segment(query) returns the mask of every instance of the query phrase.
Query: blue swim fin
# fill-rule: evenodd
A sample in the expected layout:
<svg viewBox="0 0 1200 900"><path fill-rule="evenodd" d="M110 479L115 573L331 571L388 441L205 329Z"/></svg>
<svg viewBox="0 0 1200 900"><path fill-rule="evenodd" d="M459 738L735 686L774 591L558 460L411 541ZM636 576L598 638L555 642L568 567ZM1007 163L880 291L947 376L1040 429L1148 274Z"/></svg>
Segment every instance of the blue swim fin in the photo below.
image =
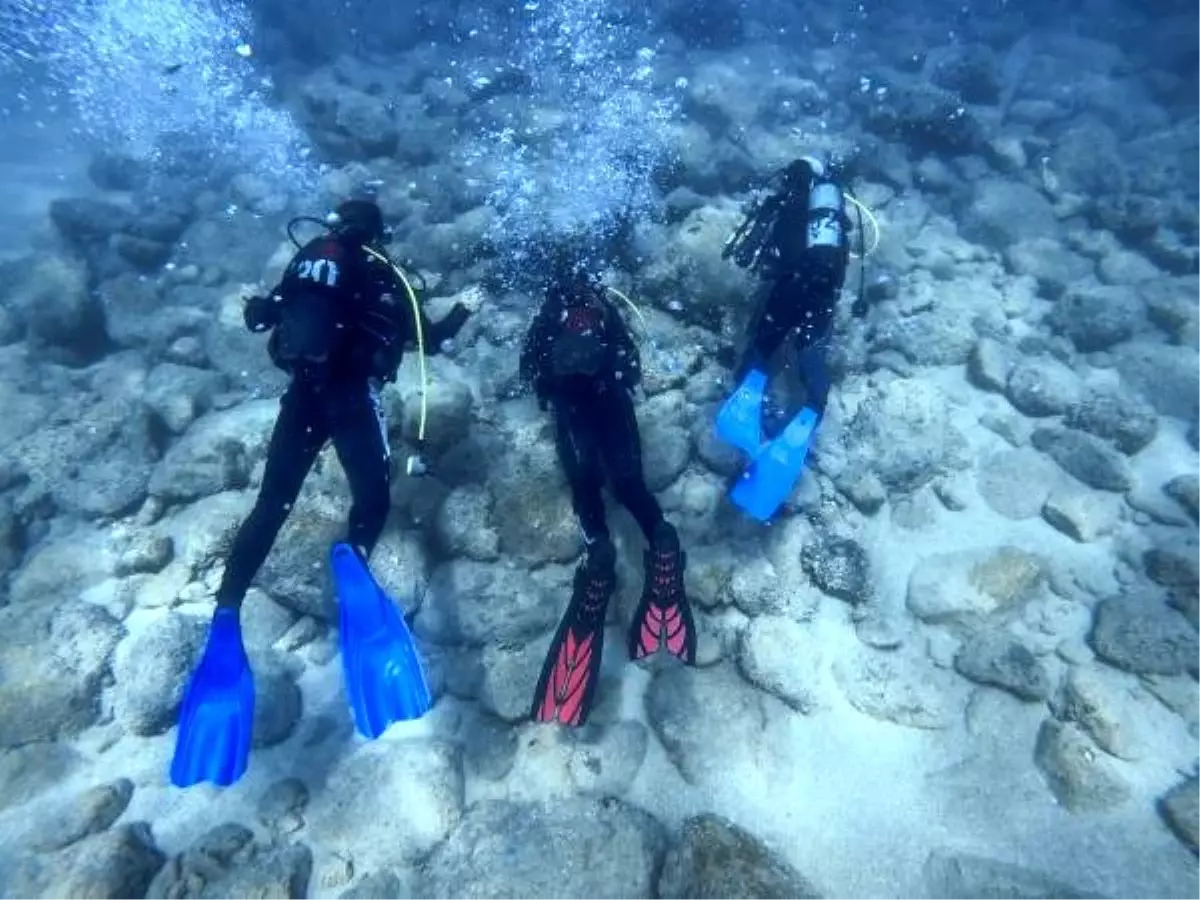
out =
<svg viewBox="0 0 1200 900"><path fill-rule="evenodd" d="M748 514L759 521L767 522L793 490L802 472L810 443L818 421L818 414L807 406L799 412L779 436L768 444L751 464L731 492L731 499Z"/></svg>
<svg viewBox="0 0 1200 900"><path fill-rule="evenodd" d="M757 456L762 449L763 438L761 422L761 410L767 382L767 374L755 369L749 372L720 410L716 419L716 433L722 440L752 456Z"/></svg>
<svg viewBox="0 0 1200 900"><path fill-rule="evenodd" d="M355 550L345 542L332 547L331 562L339 605L339 638L347 694L357 730L367 738L376 739L394 722L419 718L431 708L432 700L411 633L395 604L381 588Z"/></svg>
<svg viewBox="0 0 1200 900"><path fill-rule="evenodd" d="M181 705L176 746L170 769L171 783L180 788L208 781L220 786L229 786L238 780L246 770L252 741L255 702L253 677L242 641L238 610L218 606L213 618L205 651L191 678Z"/></svg>

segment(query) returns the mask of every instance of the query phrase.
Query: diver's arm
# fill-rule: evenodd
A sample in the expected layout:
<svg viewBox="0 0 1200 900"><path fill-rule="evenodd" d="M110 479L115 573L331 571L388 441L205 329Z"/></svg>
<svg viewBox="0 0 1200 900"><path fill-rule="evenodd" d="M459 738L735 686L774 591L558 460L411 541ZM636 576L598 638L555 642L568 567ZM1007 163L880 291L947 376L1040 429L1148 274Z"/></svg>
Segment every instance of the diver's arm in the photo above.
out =
<svg viewBox="0 0 1200 900"><path fill-rule="evenodd" d="M244 298L243 317L246 329L257 334L269 330L279 323L281 315L279 309L282 298L277 288L264 296L257 295Z"/></svg>
<svg viewBox="0 0 1200 900"><path fill-rule="evenodd" d="M542 367L547 337L547 322L543 311L539 308L524 338L519 361L519 379L526 390L532 390L538 398L539 405L544 409L548 400L549 386L544 376Z"/></svg>
<svg viewBox="0 0 1200 900"><path fill-rule="evenodd" d="M623 318L616 310L610 306L606 308L607 326L613 336L614 362L614 372L620 385L628 391L633 392L640 383L642 374L639 350L630 333Z"/></svg>
<svg viewBox="0 0 1200 900"><path fill-rule="evenodd" d="M444 318L435 322L429 318L419 300L391 264L384 264L373 257L371 270L373 277L373 292L377 297L384 298L384 302L392 311L396 333L404 336L401 349L417 349L419 343L423 345L423 352L428 355L437 355L442 352L444 344L456 336L470 315L470 310L456 302Z"/></svg>

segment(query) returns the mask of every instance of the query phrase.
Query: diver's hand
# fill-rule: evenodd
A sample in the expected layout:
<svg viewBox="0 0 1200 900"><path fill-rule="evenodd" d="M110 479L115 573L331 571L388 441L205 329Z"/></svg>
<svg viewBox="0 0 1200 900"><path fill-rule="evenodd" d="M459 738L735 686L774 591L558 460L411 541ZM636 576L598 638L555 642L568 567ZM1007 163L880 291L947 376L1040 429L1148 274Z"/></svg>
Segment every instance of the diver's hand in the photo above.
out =
<svg viewBox="0 0 1200 900"><path fill-rule="evenodd" d="M471 314L462 304L456 303L446 315L439 321L429 323L427 332L425 336L426 352L432 354L437 354L453 347L453 341Z"/></svg>
<svg viewBox="0 0 1200 900"><path fill-rule="evenodd" d="M543 412L548 410L550 403L550 390L549 385L544 378L536 378L533 383L533 389L539 410Z"/></svg>
<svg viewBox="0 0 1200 900"><path fill-rule="evenodd" d="M865 317L869 309L869 303L865 300L856 299L851 306L851 313L854 318L861 318Z"/></svg>
<svg viewBox="0 0 1200 900"><path fill-rule="evenodd" d="M278 302L275 296L265 297L256 295L244 299L243 315L245 324L248 330L257 333L265 331L277 324L279 320Z"/></svg>
<svg viewBox="0 0 1200 900"><path fill-rule="evenodd" d="M467 307L460 303L455 303L449 312L438 324L437 328L442 340L453 339L471 315L471 310Z"/></svg>

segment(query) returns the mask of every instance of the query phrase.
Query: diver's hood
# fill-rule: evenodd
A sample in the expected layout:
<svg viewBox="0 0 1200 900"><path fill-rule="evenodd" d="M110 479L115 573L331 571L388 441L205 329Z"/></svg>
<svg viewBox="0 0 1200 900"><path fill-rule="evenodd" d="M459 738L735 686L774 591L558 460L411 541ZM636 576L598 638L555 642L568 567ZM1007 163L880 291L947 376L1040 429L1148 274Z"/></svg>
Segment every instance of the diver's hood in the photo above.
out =
<svg viewBox="0 0 1200 900"><path fill-rule="evenodd" d="M385 226L381 209L374 201L356 199L343 202L326 219L327 224L338 231L352 235L366 243L374 243L382 241L388 234Z"/></svg>

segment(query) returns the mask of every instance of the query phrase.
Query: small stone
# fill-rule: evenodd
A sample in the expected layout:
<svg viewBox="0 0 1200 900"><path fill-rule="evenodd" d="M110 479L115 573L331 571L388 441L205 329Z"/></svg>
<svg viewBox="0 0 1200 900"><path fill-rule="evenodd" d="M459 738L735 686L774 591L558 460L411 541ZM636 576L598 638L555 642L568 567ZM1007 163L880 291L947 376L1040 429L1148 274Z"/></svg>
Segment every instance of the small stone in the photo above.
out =
<svg viewBox="0 0 1200 900"><path fill-rule="evenodd" d="M1164 273L1145 258L1131 251L1122 249L1114 249L1101 258L1098 265L1098 273L1102 281L1112 285L1127 285L1163 278Z"/></svg>
<svg viewBox="0 0 1200 900"><path fill-rule="evenodd" d="M955 671L976 683L998 687L1025 701L1043 701L1049 696L1051 685L1048 673L1033 653L1011 635L997 631L985 631L973 636L959 651L954 660Z"/></svg>
<svg viewBox="0 0 1200 900"><path fill-rule="evenodd" d="M26 803L70 777L79 765L81 760L79 753L69 744L48 741L23 744L8 750L0 751L0 811Z"/></svg>
<svg viewBox="0 0 1200 900"><path fill-rule="evenodd" d="M823 655L806 626L781 616L759 616L753 620L743 633L738 656L739 669L749 682L781 699L796 711L806 715L816 712L821 705L818 692Z"/></svg>
<svg viewBox="0 0 1200 900"><path fill-rule="evenodd" d="M908 583L907 606L913 614L926 623L974 626L994 614L1001 614L1021 606L1035 595L1045 580L1045 564L1039 557L1015 547L1001 546L993 549L968 550L930 556L921 560L912 570Z"/></svg>
<svg viewBox="0 0 1200 900"><path fill-rule="evenodd" d="M1134 511L1137 518L1142 518L1146 523L1150 522L1177 527L1186 527L1192 524L1192 520L1186 512L1159 489L1153 489L1144 483L1140 483L1125 494L1125 500Z"/></svg>
<svg viewBox="0 0 1200 900"><path fill-rule="evenodd" d="M921 489L915 493L896 498L890 508L890 520L896 527L911 531L932 531L938 524L939 507L935 502L932 490Z"/></svg>
<svg viewBox="0 0 1200 900"><path fill-rule="evenodd" d="M1127 802L1131 792L1129 786L1109 761L1100 756L1099 752L1079 729L1053 719L1047 719L1040 729L1034 755L1035 761L1045 776L1053 794L1068 811L1075 813L1112 809Z"/></svg>
<svg viewBox="0 0 1200 900"><path fill-rule="evenodd" d="M545 656L524 646L502 645L486 645L482 652L483 682L480 688L479 699L483 709L504 721L514 723L528 718L530 705L530 686L536 684ZM544 645L548 651L550 642L548 634Z"/></svg>
<svg viewBox="0 0 1200 900"><path fill-rule="evenodd" d="M684 824L680 843L667 854L659 882L657 896L665 898L730 898L734 900L745 898L817 898L822 896L812 884L780 855L751 834L729 821L710 813L686 820Z"/></svg>
<svg viewBox="0 0 1200 900"><path fill-rule="evenodd" d="M926 640L926 652L933 664L939 668L948 670L953 668L955 659L961 647L962 643L952 635L942 630L930 630Z"/></svg>
<svg viewBox="0 0 1200 900"><path fill-rule="evenodd" d="M492 499L487 490L477 485L468 485L454 489L447 497L440 508L436 520L436 529L439 542L449 556L462 556L479 561L491 561L499 558L500 537L496 530L492 516Z"/></svg>
<svg viewBox="0 0 1200 900"><path fill-rule="evenodd" d="M622 721L604 729L594 742L577 742L572 749L568 763L568 770L575 789L582 794L603 797L616 797L625 794L637 776L645 758L649 742L648 729L639 722Z"/></svg>
<svg viewBox="0 0 1200 900"><path fill-rule="evenodd" d="M1102 750L1117 758L1133 761L1140 758L1142 743L1137 730L1137 717L1131 705L1130 687L1122 683L1121 678L1130 678L1108 670L1078 667L1071 670L1056 711L1060 718L1077 724L1087 732Z"/></svg>
<svg viewBox="0 0 1200 900"><path fill-rule="evenodd" d="M30 829L26 842L35 851L44 853L56 851L71 845L91 835L106 831L126 811L134 791L134 785L129 779L119 779L110 783L96 786L70 798L69 803L41 805L33 811L26 823Z"/></svg>
<svg viewBox="0 0 1200 900"><path fill-rule="evenodd" d="M1143 590L1103 600L1096 609L1094 625L1090 635L1090 644L1099 657L1115 667L1139 674L1175 675L1196 670L1199 647L1196 632L1180 613L1169 607L1157 591Z"/></svg>
<svg viewBox="0 0 1200 900"><path fill-rule="evenodd" d="M384 898L402 898L416 896L412 887L402 883L399 875L393 871L381 871L370 873L362 878L353 888L343 892L340 896L340 900L380 900Z"/></svg>
<svg viewBox="0 0 1200 900"><path fill-rule="evenodd" d="M472 805L449 835L427 854L421 866L422 883L415 897L543 897L560 895L570 897L652 897L664 850L661 826L647 812L614 798L572 798L536 803L515 803L487 800Z"/></svg>
<svg viewBox="0 0 1200 900"><path fill-rule="evenodd" d="M1176 786L1163 797L1160 804L1160 811L1165 821L1178 838L1195 853L1198 849L1198 832L1200 816L1200 790L1197 777L1192 777Z"/></svg>
<svg viewBox="0 0 1200 900"><path fill-rule="evenodd" d="M1107 389L1090 391L1084 399L1069 410L1064 420L1066 425L1082 430L1111 442L1119 451L1127 455L1134 455L1151 443L1158 432L1158 418L1153 406L1128 391Z"/></svg>
<svg viewBox="0 0 1200 900"><path fill-rule="evenodd" d="M872 589L866 553L856 541L849 539L823 538L806 544L801 553L801 562L805 571L821 591L852 604L859 604L869 599Z"/></svg>
<svg viewBox="0 0 1200 900"><path fill-rule="evenodd" d="M947 729L961 719L966 703L967 689L965 683L953 675L934 666L922 656L893 651L883 652L861 648L852 656L839 659L832 666L835 680L850 705L866 716L911 728L933 730Z"/></svg>
<svg viewBox="0 0 1200 900"><path fill-rule="evenodd" d="M1063 484L1053 490L1042 509L1043 518L1053 527L1080 543L1089 543L1114 531L1119 521L1120 500L1111 495L1098 493L1074 484Z"/></svg>
<svg viewBox="0 0 1200 900"><path fill-rule="evenodd" d="M171 244L127 234L118 234L112 240L112 245L119 255L141 272L152 272L157 270L168 261L172 252Z"/></svg>
<svg viewBox="0 0 1200 900"><path fill-rule="evenodd" d="M1183 719L1188 725L1190 733L1195 737L1200 729L1200 685L1190 676L1165 677L1161 676L1142 676L1140 682L1163 706Z"/></svg>
<svg viewBox="0 0 1200 900"><path fill-rule="evenodd" d="M903 646L904 639L893 617L877 609L875 604L868 604L864 607L866 614L855 621L856 636L864 645L881 650L892 650Z"/></svg>
<svg viewBox="0 0 1200 900"><path fill-rule="evenodd" d="M1169 588L1174 588L1193 593L1200 591L1200 567L1198 563L1198 549L1194 539L1189 540L1181 539L1150 548L1143 555L1143 565L1148 576L1156 583Z"/></svg>
<svg viewBox="0 0 1200 900"><path fill-rule="evenodd" d="M169 346L166 352L167 361L182 365L187 365L200 368L207 364L207 355L201 342L198 338L191 336L185 336L177 339Z"/></svg>
<svg viewBox="0 0 1200 900"><path fill-rule="evenodd" d="M505 778L513 767L517 749L516 731L507 724L479 710L477 715L468 717L463 724L460 736L464 752L464 763L471 774L490 781L499 781Z"/></svg>
<svg viewBox="0 0 1200 900"><path fill-rule="evenodd" d="M1083 639L1077 638L1070 638L1060 642L1056 648L1057 655L1065 662L1074 666L1083 666L1091 664L1095 659L1095 654Z"/></svg>
<svg viewBox="0 0 1200 900"><path fill-rule="evenodd" d="M725 573L726 589L729 597L739 610L748 616L755 617L767 614L783 614L789 612L788 598L791 593L784 588L784 583L774 565L765 558L755 557Z"/></svg>
<svg viewBox="0 0 1200 900"><path fill-rule="evenodd" d="M837 479L837 487L862 514L872 516L881 509L887 498L887 492L879 478L872 472L856 469L850 476Z"/></svg>
<svg viewBox="0 0 1200 900"><path fill-rule="evenodd" d="M132 538L121 552L115 565L114 574L124 576L140 573L155 573L160 571L170 563L173 556L174 548L172 539L166 535L156 534L146 531L140 531Z"/></svg>
<svg viewBox="0 0 1200 900"><path fill-rule="evenodd" d="M947 510L954 512L966 510L969 505L967 490L960 479L947 477L935 481L933 485L934 492Z"/></svg>
<svg viewBox="0 0 1200 900"><path fill-rule="evenodd" d="M1054 488L1065 479L1058 468L1042 454L1028 447L999 451L984 459L975 474L977 490L989 508L1008 519L1019 520L1033 518L1039 514Z"/></svg>
<svg viewBox="0 0 1200 900"><path fill-rule="evenodd" d="M303 827L304 823L303 815L309 800L309 791L304 782L297 778L289 778L273 783L258 802L257 811L258 818L268 829L284 834L291 833Z"/></svg>
<svg viewBox="0 0 1200 900"><path fill-rule="evenodd" d="M1066 248L1061 241L1045 238L1023 239L1006 249L1006 256L1012 270L1019 275L1028 275L1036 280L1039 293L1055 301L1062 296L1070 286L1080 281L1092 279L1095 267L1091 260Z"/></svg>
<svg viewBox="0 0 1200 900"><path fill-rule="evenodd" d="M968 374L974 384L984 389L998 393L1004 393L1017 353L990 338L983 338L975 345L968 362Z"/></svg>
<svg viewBox="0 0 1200 900"><path fill-rule="evenodd" d="M1014 448L1022 448L1029 444L1033 426L1025 416L1015 413L998 413L993 411L983 413L979 418L980 424L1004 440Z"/></svg>
<svg viewBox="0 0 1200 900"><path fill-rule="evenodd" d="M1091 435L1073 429L1045 427L1034 430L1032 439L1034 447L1052 458L1065 471L1089 486L1101 490L1123 493L1133 487L1133 476L1128 464L1120 454Z"/></svg>
<svg viewBox="0 0 1200 900"><path fill-rule="evenodd" d="M1075 347L1082 352L1105 350L1131 337L1145 317L1144 304L1137 292L1127 287L1090 284L1079 284L1068 289L1065 295L1057 301L1051 316L1051 324L1074 343Z"/></svg>
<svg viewBox="0 0 1200 900"><path fill-rule="evenodd" d="M1200 516L1200 478L1194 475L1182 475L1174 478L1164 486L1164 492L1182 506L1195 522Z"/></svg>
<svg viewBox="0 0 1200 900"><path fill-rule="evenodd" d="M1009 900L1078 900L1096 895L1065 884L1042 872L985 857L946 851L932 851L925 864L924 872L929 889L928 897L937 898L1005 898Z"/></svg>
<svg viewBox="0 0 1200 900"><path fill-rule="evenodd" d="M1081 388L1078 376L1064 365L1051 358L1036 358L1021 361L1013 369L1008 379L1006 394L1013 406L1030 417L1043 417L1063 414L1080 401Z"/></svg>

